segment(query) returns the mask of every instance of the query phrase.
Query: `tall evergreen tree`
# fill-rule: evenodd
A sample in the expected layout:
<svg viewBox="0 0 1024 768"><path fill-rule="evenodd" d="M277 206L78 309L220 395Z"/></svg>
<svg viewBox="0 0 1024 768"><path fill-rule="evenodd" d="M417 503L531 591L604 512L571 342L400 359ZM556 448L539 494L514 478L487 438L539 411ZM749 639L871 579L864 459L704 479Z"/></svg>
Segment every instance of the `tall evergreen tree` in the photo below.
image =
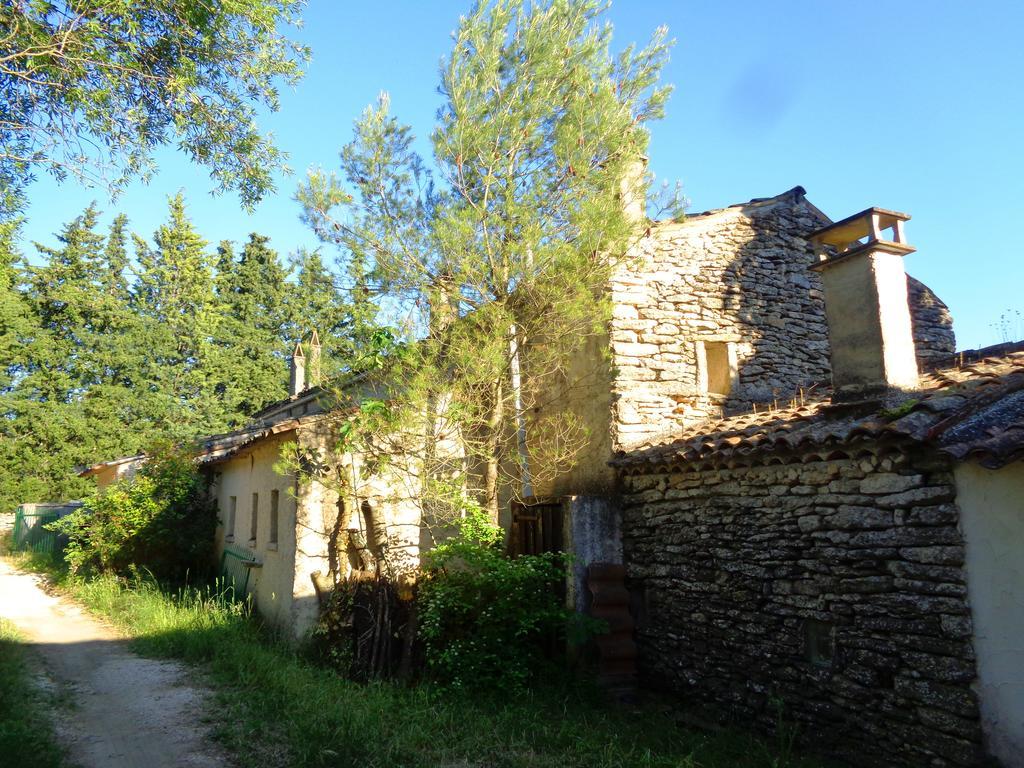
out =
<svg viewBox="0 0 1024 768"><path fill-rule="evenodd" d="M155 233L151 244L135 235L135 260L129 258L127 218L117 215L105 235L98 228L99 211L93 205L61 229L56 247L39 246L35 265L26 264L17 249L17 222L0 222L0 492L0 509L24 502L76 498L89 487L74 474L75 467L136 453L166 439L182 442L241 425L259 408L286 395L288 353L295 341L317 327L329 357L347 354L356 347L352 309L335 286L335 278L316 254L304 254L287 267L264 236L253 233L237 256L230 242L223 240L214 258L188 218L183 195L169 199L168 219Z"/></svg>
<svg viewBox="0 0 1024 768"><path fill-rule="evenodd" d="M75 465L92 461L107 450L119 448L126 433L122 424L113 423L106 408L90 414L90 407L100 403L96 388L111 365L100 352L101 340L110 332L109 321L115 311L110 305L112 300L102 289L104 237L95 231L98 217L96 206L90 206L78 217L66 225L59 236L59 248L37 247L44 264L25 269L25 297L37 329L26 341L15 387L5 396L4 409L8 419L6 437L18 446L14 463L23 479L22 492L36 491L51 499L72 497L85 485L70 472Z"/></svg>
<svg viewBox="0 0 1024 768"><path fill-rule="evenodd" d="M287 316L288 272L276 252L269 247L269 238L253 232L236 261L229 248L222 244L218 264L218 316L213 367L216 371L216 394L225 419L237 425L265 405L287 395L287 369L286 358L290 342L285 337Z"/></svg>
<svg viewBox="0 0 1024 768"><path fill-rule="evenodd" d="M21 257L16 244L19 239L21 220L0 221L0 394L8 392L16 379L28 345L34 334L33 318L23 292L24 275L20 265Z"/></svg>
<svg viewBox="0 0 1024 768"><path fill-rule="evenodd" d="M8 511L22 501L46 490L29 470L35 463L34 445L20 439L26 425L23 416L30 409L18 389L25 378L29 363L28 355L31 345L41 333L24 291L25 274L20 262L21 256L16 246L21 222L16 220L0 223L0 468L0 510Z"/></svg>
<svg viewBox="0 0 1024 768"><path fill-rule="evenodd" d="M136 237L137 281L133 291L133 305L140 322L139 339L147 348L145 375L148 386L147 403L150 417L160 429L178 440L190 439L203 432L226 429L227 421L221 417L211 419L207 406L216 385L207 375L217 318L211 259L206 243L196 231L186 212L184 196L180 193L169 199L168 221L155 231L153 247Z"/></svg>
<svg viewBox="0 0 1024 768"><path fill-rule="evenodd" d="M502 493L521 494L527 456L524 437L526 416L541 404L544 390L566 377L582 339L602 330L609 308L599 299L612 262L623 255L638 226L625 210L623 195L643 202L647 183L636 171L648 140L644 122L660 117L670 89L656 85L669 48L660 29L648 47L611 55L611 27L600 18L608 5L602 0L495 0L476 3L454 34L454 49L442 65L440 90L444 100L432 141L439 186L414 148L412 131L389 114L387 98L356 122L354 140L342 150L342 179L315 171L299 192L308 220L325 240L339 244L348 263L365 261L382 293L382 308L419 307L423 312L415 364L398 386L411 414L441 408L443 419L456 425L468 455L466 466L483 468L465 479L495 518ZM568 413L551 413L529 448L558 450L537 465L555 473L568 470L585 437ZM520 381L519 369L535 374Z"/></svg>

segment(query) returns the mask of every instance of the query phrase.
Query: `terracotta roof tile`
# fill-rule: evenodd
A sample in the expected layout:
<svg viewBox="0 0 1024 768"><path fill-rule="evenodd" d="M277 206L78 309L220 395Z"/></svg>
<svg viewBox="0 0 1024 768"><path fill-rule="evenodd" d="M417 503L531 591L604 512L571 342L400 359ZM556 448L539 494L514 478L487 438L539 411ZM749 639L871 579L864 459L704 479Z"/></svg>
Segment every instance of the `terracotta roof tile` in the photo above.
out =
<svg viewBox="0 0 1024 768"><path fill-rule="evenodd" d="M934 442L943 451L958 459L973 459L992 469L1024 457L1024 352L1004 344L1000 356L974 360L968 364L929 371L922 375L918 392L907 393L889 408L834 404L824 398L803 405L738 415L691 427L673 441L620 455L611 463L626 469L652 463L667 464L728 460L734 457L764 455L777 451L814 450L843 444L858 439L890 439Z"/></svg>
<svg viewBox="0 0 1024 768"><path fill-rule="evenodd" d="M314 414L280 421L268 426L250 427L232 432L205 438L198 443L195 453L197 462L201 464L213 464L229 459L256 442L275 435L293 431L304 425L323 418L323 414Z"/></svg>

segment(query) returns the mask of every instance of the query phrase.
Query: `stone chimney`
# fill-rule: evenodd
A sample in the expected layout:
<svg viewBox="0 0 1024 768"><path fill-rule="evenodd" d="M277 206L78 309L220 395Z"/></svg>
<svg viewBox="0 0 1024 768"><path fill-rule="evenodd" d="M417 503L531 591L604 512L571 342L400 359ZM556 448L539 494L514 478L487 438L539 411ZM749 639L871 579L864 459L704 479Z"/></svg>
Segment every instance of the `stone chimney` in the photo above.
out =
<svg viewBox="0 0 1024 768"><path fill-rule="evenodd" d="M313 387L321 385L321 344L319 340L317 331L313 329L309 343L308 387Z"/></svg>
<svg viewBox="0 0 1024 768"><path fill-rule="evenodd" d="M910 219L910 215L878 208L871 208L814 232L810 237L819 261L811 268L821 273L830 341L834 401L853 401L877 398L892 390L914 390L918 384L918 373L903 257L916 249L905 243L904 222ZM888 239L882 235L886 230L891 233Z"/></svg>
<svg viewBox="0 0 1024 768"><path fill-rule="evenodd" d="M289 395L293 397L297 396L306 388L305 383L305 358L300 341L296 346L291 357L290 366L290 372Z"/></svg>

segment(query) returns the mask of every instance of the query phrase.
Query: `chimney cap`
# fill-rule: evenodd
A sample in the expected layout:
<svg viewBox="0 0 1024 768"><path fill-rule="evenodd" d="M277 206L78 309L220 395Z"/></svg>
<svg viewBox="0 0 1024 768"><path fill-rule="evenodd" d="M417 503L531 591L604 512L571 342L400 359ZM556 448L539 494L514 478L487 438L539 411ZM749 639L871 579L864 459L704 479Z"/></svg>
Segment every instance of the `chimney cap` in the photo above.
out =
<svg viewBox="0 0 1024 768"><path fill-rule="evenodd" d="M909 214L877 207L871 207L813 232L807 237L814 247L821 266L866 250L882 250L903 255L911 253L917 250L906 243L903 223L911 219ZM883 237L883 230L891 230L891 237ZM835 255L828 254L826 248L835 249Z"/></svg>
<svg viewBox="0 0 1024 768"><path fill-rule="evenodd" d="M297 343L293 352L292 355L293 358L303 358L304 354L301 342L297 342Z"/></svg>
<svg viewBox="0 0 1024 768"><path fill-rule="evenodd" d="M311 336L309 342L310 346L314 348L319 348L321 345L318 335L317 330L314 328L312 331Z"/></svg>

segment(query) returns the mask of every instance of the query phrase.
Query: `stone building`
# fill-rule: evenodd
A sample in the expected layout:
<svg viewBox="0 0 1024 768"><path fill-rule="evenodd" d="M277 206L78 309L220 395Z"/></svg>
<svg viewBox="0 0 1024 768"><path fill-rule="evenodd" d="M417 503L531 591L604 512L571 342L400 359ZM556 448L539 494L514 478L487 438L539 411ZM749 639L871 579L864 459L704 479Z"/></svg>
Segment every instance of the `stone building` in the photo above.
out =
<svg viewBox="0 0 1024 768"><path fill-rule="evenodd" d="M831 221L807 199L801 186L781 194L686 217L684 221L652 222L614 272L608 286L613 312L606 335L584 340L567 393L550 407L574 409L590 428L591 444L581 460L536 495L606 494L615 488L615 474L608 463L617 452L631 450L710 419L819 392L828 386L830 374L828 331L820 277L809 268L815 259L808 235ZM910 277L912 319L917 353L922 361L951 356L955 349L951 317L945 305L924 285Z"/></svg>
<svg viewBox="0 0 1024 768"><path fill-rule="evenodd" d="M337 449L339 429L350 409L337 407L338 392L319 384L319 342L315 330L307 345L309 367L301 343L291 360L290 397L269 405L253 415L247 428L205 438L197 448L198 462L211 480L211 492L217 502L220 520L216 535L216 549L224 571L246 590L263 619L297 639L303 637L315 623L319 609L318 593L333 586L333 579L374 574L381 565L383 575L402 580L418 565L420 552L433 541L418 496L416 458L396 454L387 468L370 473L362 471L367 458L358 452ZM381 395L357 377L344 393L347 400ZM415 456L413 438L403 442Z"/></svg>
<svg viewBox="0 0 1024 768"><path fill-rule="evenodd" d="M551 483L534 485L537 498L558 500L563 511L564 547L573 551L575 575L569 587L578 607L587 608L586 567L593 562L622 563L618 478L612 462L616 455L677 437L680 432L728 414L767 409L794 398L813 399L829 389L830 375L828 328L820 275L810 269L816 257L808 235L832 221L808 200L802 186L780 194L686 217L684 221L649 222L630 252L617 264L608 286L613 313L606 334L584 340L569 382L548 407L572 411L588 428L591 439L576 464L556 474ZM922 361L951 356L955 349L951 316L943 303L924 285L909 277L911 316L917 355Z"/></svg>
<svg viewBox="0 0 1024 768"><path fill-rule="evenodd" d="M720 415L822 390L829 377L827 328L820 279L808 267L814 255L806 235L830 221L796 188L780 195L688 217L684 222L653 222L616 268L608 287L613 313L606 333L584 339L566 381L542 383L554 393L548 407L573 411L590 436L575 464L544 470L547 482L533 484L533 503L504 506L502 521L509 529L514 550L571 549L576 556L570 595L581 609L587 606L585 570L593 562L622 562L616 473L610 463L618 451L628 451ZM418 471L401 472L399 467L339 495L340 479L348 479L361 457L333 452L330 434L335 413L317 382L316 342L294 358L290 397L254 415L251 427L205 441L200 460L210 469L223 520L218 547L253 557L247 584L263 614L302 634L316 616L312 574L359 569L375 544L413 564L432 538L423 523L415 488L405 487ZM915 282L915 328L922 357L953 352L951 322L943 304L926 288ZM323 480L297 484L295 474L282 470L282 455L315 455L326 473ZM544 434L527 425L527 445ZM336 561L348 550L350 563Z"/></svg>
<svg viewBox="0 0 1024 768"><path fill-rule="evenodd" d="M107 486L118 481L132 478L144 463L146 458L143 454L133 455L91 465L77 473L79 477L92 477L96 484L97 488L101 490Z"/></svg>
<svg viewBox="0 0 1024 768"><path fill-rule="evenodd" d="M876 208L803 236L818 246L812 291L826 302L832 384L748 408L726 408L723 418L680 424L672 435L622 449L614 464L620 473L624 565L634 597L640 681L678 694L690 704L771 728L781 716L799 725L804 738L852 763L876 765L978 765L991 753L1008 766L1024 766L1024 651L1020 644L1024 619L1024 347L1006 347L983 354L952 356L945 309L903 276L904 216Z"/></svg>

